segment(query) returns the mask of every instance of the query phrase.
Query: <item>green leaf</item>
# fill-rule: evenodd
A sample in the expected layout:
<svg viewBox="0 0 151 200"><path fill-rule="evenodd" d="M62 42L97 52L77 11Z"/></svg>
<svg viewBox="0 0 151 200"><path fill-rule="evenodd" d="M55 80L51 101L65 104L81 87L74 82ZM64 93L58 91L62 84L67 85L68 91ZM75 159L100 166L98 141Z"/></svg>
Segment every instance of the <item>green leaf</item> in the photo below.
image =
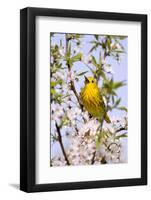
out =
<svg viewBox="0 0 151 200"><path fill-rule="evenodd" d="M128 109L126 107L122 106L117 108L120 110L124 110L122 111L128 112Z"/></svg>
<svg viewBox="0 0 151 200"><path fill-rule="evenodd" d="M88 71L83 71L85 72L82 72L78 74L77 75L77 76L81 76L85 75Z"/></svg>
<svg viewBox="0 0 151 200"><path fill-rule="evenodd" d="M50 84L51 87L54 87L59 84L62 84L62 80L60 79L56 81L51 81Z"/></svg>
<svg viewBox="0 0 151 200"><path fill-rule="evenodd" d="M96 143L96 147L98 150L100 146L100 142L97 138Z"/></svg>
<svg viewBox="0 0 151 200"><path fill-rule="evenodd" d="M70 68L71 68L73 64L72 60L69 60L69 62Z"/></svg>
<svg viewBox="0 0 151 200"><path fill-rule="evenodd" d="M53 88L51 88L50 91L52 95L56 93L55 89Z"/></svg>
<svg viewBox="0 0 151 200"><path fill-rule="evenodd" d="M107 79L106 78L104 71L100 68L98 72L98 75L102 77L103 79Z"/></svg>
<svg viewBox="0 0 151 200"><path fill-rule="evenodd" d="M103 131L98 134L95 142L96 142L96 148L98 149L100 146L104 141L104 140L110 136L110 133L105 131Z"/></svg>
<svg viewBox="0 0 151 200"><path fill-rule="evenodd" d="M108 37L107 44L107 46L110 51L110 45L111 41Z"/></svg>
<svg viewBox="0 0 151 200"><path fill-rule="evenodd" d="M60 47L62 47L62 40L60 40Z"/></svg>
<svg viewBox="0 0 151 200"><path fill-rule="evenodd" d="M89 43L97 45L96 44L99 42L92 40L94 41L90 41Z"/></svg>
<svg viewBox="0 0 151 200"><path fill-rule="evenodd" d="M54 100L59 104L63 103L62 102L62 95L58 93L55 93L54 96Z"/></svg>
<svg viewBox="0 0 151 200"><path fill-rule="evenodd" d="M68 49L66 54L66 58L69 59L71 54L71 43L69 41Z"/></svg>
<svg viewBox="0 0 151 200"><path fill-rule="evenodd" d="M120 82L113 82L112 85L113 90L114 89L119 89L117 88L127 85L122 81Z"/></svg>
<svg viewBox="0 0 151 200"><path fill-rule="evenodd" d="M127 136L125 133L120 135L119 135L114 138L117 139L117 140L121 138L126 138Z"/></svg>
<svg viewBox="0 0 151 200"><path fill-rule="evenodd" d="M104 50L105 48L106 50L106 44L104 43L100 43L100 44Z"/></svg>
<svg viewBox="0 0 151 200"><path fill-rule="evenodd" d="M71 69L71 68L73 64L73 63L69 57L66 61L66 65Z"/></svg>
<svg viewBox="0 0 151 200"><path fill-rule="evenodd" d="M51 87L55 87L58 83L57 81L53 81L50 83Z"/></svg>
<svg viewBox="0 0 151 200"><path fill-rule="evenodd" d="M119 53L127 53L125 51L119 50L113 50L114 52Z"/></svg>
<svg viewBox="0 0 151 200"><path fill-rule="evenodd" d="M112 104L114 104L114 95L111 96L112 100Z"/></svg>
<svg viewBox="0 0 151 200"><path fill-rule="evenodd" d="M71 60L73 62L75 62L81 60L81 53L78 53L78 54L72 57Z"/></svg>
<svg viewBox="0 0 151 200"><path fill-rule="evenodd" d="M94 75L96 74L96 71L91 68L89 68Z"/></svg>
<svg viewBox="0 0 151 200"><path fill-rule="evenodd" d="M128 37L126 36L117 36L120 40L123 40Z"/></svg>
<svg viewBox="0 0 151 200"><path fill-rule="evenodd" d="M97 67L98 67L98 65L94 56L92 55L91 54L92 60L92 64Z"/></svg>
<svg viewBox="0 0 151 200"><path fill-rule="evenodd" d="M89 53L90 53L97 48L95 47L97 46L93 46L90 50Z"/></svg>
<svg viewBox="0 0 151 200"><path fill-rule="evenodd" d="M95 39L98 40L98 35L94 35Z"/></svg>
<svg viewBox="0 0 151 200"><path fill-rule="evenodd" d="M117 107L120 103L121 102L121 98L119 98L115 103L114 107Z"/></svg>
<svg viewBox="0 0 151 200"><path fill-rule="evenodd" d="M62 64L63 63L61 63L56 66L59 68L61 68Z"/></svg>
<svg viewBox="0 0 151 200"><path fill-rule="evenodd" d="M114 91L109 92L114 96L117 96L116 92Z"/></svg>

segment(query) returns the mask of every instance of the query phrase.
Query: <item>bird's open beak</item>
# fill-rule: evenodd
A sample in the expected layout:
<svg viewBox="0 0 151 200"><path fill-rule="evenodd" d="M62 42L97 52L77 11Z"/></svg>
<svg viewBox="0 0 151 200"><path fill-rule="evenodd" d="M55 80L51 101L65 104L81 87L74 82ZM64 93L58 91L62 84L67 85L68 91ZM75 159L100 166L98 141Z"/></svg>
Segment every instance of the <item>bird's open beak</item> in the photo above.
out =
<svg viewBox="0 0 151 200"><path fill-rule="evenodd" d="M84 75L85 79L85 82L89 82L88 78L85 76Z"/></svg>

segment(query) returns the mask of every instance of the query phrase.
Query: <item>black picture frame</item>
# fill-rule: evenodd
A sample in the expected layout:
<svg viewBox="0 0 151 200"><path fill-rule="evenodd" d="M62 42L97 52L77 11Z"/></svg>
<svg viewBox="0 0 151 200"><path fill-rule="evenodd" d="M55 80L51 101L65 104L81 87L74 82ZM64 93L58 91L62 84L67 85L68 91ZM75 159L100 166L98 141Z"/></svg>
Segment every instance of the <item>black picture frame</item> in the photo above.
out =
<svg viewBox="0 0 151 200"><path fill-rule="evenodd" d="M85 189L95 188L116 187L126 186L143 185L147 185L147 15L139 14L134 14L116 13L72 10L57 9L39 8L35 8L29 7L21 10L20 13L20 190L27 192L34 192L53 191L62 190ZM119 21L140 22L141 24L141 156L141 178L124 179L112 180L104 180L96 181L80 182L40 184L36 184L35 180L36 178L36 169L35 156L36 152L35 147L36 146L35 139L36 135L35 122L35 113L36 109L35 104L36 99L35 90L36 86L35 83L36 78L35 71L36 73L35 56L35 20L37 16L48 16L61 17L76 18L109 20L115 20Z"/></svg>

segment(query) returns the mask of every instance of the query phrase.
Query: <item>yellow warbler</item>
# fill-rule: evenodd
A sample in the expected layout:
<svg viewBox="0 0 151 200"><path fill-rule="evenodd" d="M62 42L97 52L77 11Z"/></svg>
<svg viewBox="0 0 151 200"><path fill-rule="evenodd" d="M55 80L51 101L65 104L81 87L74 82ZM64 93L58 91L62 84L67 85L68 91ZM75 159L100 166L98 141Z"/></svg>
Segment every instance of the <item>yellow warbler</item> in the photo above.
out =
<svg viewBox="0 0 151 200"><path fill-rule="evenodd" d="M105 104L102 97L100 89L99 89L95 80L93 77L85 77L85 85L83 89L82 89L80 94L81 100L85 108L92 116L98 118L96 119L101 120L104 116L105 121L108 123L110 123L111 122L109 117L106 112L106 109Z"/></svg>

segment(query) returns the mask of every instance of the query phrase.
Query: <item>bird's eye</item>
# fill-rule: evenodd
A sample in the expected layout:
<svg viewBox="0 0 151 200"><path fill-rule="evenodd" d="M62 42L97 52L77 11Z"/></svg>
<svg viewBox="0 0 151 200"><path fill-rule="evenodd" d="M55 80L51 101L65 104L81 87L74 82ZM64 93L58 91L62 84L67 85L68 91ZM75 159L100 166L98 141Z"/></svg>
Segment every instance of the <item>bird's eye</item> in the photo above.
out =
<svg viewBox="0 0 151 200"><path fill-rule="evenodd" d="M92 80L92 83L94 83L94 80Z"/></svg>

